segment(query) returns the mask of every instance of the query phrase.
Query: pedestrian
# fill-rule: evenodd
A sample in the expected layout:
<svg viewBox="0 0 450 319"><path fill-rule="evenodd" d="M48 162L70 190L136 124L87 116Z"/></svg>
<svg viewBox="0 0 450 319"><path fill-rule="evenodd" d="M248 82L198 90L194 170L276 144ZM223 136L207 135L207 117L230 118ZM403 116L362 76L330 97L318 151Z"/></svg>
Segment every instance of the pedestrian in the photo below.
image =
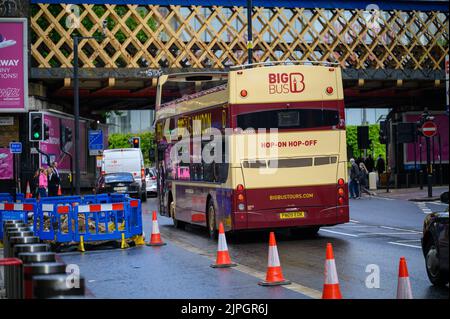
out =
<svg viewBox="0 0 450 319"><path fill-rule="evenodd" d="M39 181L40 169L37 169L34 174L31 185L32 189L32 193L34 198L38 198L39 196Z"/></svg>
<svg viewBox="0 0 450 319"><path fill-rule="evenodd" d="M374 160L371 154L369 154L369 155L364 163L366 167L368 172L373 172L374 168L375 165Z"/></svg>
<svg viewBox="0 0 450 319"><path fill-rule="evenodd" d="M40 168L39 179L39 198L46 197L47 197L48 181L48 172L46 169L42 168Z"/></svg>
<svg viewBox="0 0 450 319"><path fill-rule="evenodd" d="M359 166L359 179L358 177L359 185L359 192L360 198L362 193L365 193L369 195L374 195L369 191L368 186L368 176L369 172L364 163L360 163Z"/></svg>
<svg viewBox="0 0 450 319"><path fill-rule="evenodd" d="M382 156L380 154L377 159L376 166L376 170L378 173L379 180L381 180L381 173L382 175L385 171L385 162Z"/></svg>
<svg viewBox="0 0 450 319"><path fill-rule="evenodd" d="M52 163L50 168L49 169L50 174L49 175L48 184L49 196L57 196L61 180L60 176L57 168L58 164L56 161Z"/></svg>
<svg viewBox="0 0 450 319"><path fill-rule="evenodd" d="M359 178L359 169L357 164L356 163L354 158L351 158L350 161L351 165L350 174L350 182L349 184L350 198L359 198L359 186L358 182Z"/></svg>

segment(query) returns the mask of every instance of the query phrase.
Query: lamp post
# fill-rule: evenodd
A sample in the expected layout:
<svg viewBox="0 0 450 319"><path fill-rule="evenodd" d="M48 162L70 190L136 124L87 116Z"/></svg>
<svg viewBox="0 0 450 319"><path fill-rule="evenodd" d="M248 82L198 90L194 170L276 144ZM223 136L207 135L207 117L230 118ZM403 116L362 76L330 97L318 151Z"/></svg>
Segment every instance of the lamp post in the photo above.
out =
<svg viewBox="0 0 450 319"><path fill-rule="evenodd" d="M253 53L253 49L252 32L252 10L253 8L252 4L252 0L247 0L247 32L248 34L247 39L248 59L248 64L252 64L253 62L253 56L252 58Z"/></svg>
<svg viewBox="0 0 450 319"><path fill-rule="evenodd" d="M92 39L101 40L105 37L106 25L106 21L103 21L103 25L102 36L91 36L87 37L79 36L73 36L73 47L74 57L73 68L74 90L74 110L75 132L75 154L74 158L75 162L75 194L80 196L80 147L79 116L79 80L78 67L79 69L78 60L78 48L80 40L88 39Z"/></svg>

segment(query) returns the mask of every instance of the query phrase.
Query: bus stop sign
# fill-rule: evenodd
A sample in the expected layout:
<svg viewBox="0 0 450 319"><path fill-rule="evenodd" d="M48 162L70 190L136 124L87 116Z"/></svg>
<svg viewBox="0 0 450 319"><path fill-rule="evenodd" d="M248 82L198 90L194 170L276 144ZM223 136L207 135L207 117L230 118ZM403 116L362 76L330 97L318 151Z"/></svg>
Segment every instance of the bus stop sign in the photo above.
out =
<svg viewBox="0 0 450 319"><path fill-rule="evenodd" d="M437 126L434 122L430 121L426 121L422 126L422 134L426 137L432 137L436 135L437 131Z"/></svg>

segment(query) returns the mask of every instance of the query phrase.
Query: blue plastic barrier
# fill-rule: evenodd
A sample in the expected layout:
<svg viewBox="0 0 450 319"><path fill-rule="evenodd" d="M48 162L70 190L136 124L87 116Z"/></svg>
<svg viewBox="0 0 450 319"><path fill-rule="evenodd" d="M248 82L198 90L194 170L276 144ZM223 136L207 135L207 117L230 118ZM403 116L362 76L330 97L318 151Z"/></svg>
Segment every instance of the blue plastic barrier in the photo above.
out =
<svg viewBox="0 0 450 319"><path fill-rule="evenodd" d="M13 202L13 196L11 194L7 193L0 193L0 203L7 202Z"/></svg>
<svg viewBox="0 0 450 319"><path fill-rule="evenodd" d="M25 224L29 224L30 219L32 218L31 225L35 219L35 213L37 209L37 205L33 203L15 203L9 202L11 203L0 203L0 237L3 238L3 220L22 220ZM35 228L32 229L35 230Z"/></svg>
<svg viewBox="0 0 450 319"><path fill-rule="evenodd" d="M99 241L122 240L122 233L126 239L142 235L142 210L140 200L130 198L125 194L101 194L97 195L45 197L40 200L23 198L21 203L12 203L11 197L3 196L10 203L0 203L0 225L3 220L11 219L22 220L26 223L32 224L36 236L43 240L52 241L56 243L64 243L79 242L82 235L84 242Z"/></svg>

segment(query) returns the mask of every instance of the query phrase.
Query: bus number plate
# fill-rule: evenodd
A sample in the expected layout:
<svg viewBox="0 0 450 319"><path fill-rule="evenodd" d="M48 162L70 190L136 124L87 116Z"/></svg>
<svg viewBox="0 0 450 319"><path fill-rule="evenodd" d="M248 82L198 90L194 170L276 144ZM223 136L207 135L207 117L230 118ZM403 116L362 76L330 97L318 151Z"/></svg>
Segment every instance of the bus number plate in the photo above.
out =
<svg viewBox="0 0 450 319"><path fill-rule="evenodd" d="M287 219L304 218L305 216L305 212L301 211L299 212L290 212L280 213L280 219Z"/></svg>

